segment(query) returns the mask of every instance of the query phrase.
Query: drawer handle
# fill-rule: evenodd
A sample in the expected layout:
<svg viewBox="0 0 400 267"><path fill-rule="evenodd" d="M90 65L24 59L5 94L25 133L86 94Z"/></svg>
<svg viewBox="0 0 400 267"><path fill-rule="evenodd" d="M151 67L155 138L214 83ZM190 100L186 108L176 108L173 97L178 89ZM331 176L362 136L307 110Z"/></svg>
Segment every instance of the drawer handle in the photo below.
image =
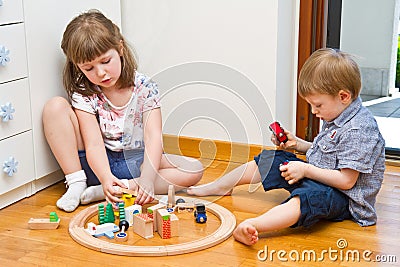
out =
<svg viewBox="0 0 400 267"><path fill-rule="evenodd" d="M18 161L15 160L14 157L9 157L9 159L4 162L3 165L3 172L7 173L7 175L11 177L15 173L17 172Z"/></svg>
<svg viewBox="0 0 400 267"><path fill-rule="evenodd" d="M13 120L13 113L15 113L15 110L10 102L8 102L4 105L1 105L0 110L0 117L1 117L3 122L8 122L9 120Z"/></svg>
<svg viewBox="0 0 400 267"><path fill-rule="evenodd" d="M5 46L1 45L0 46L0 63L2 66L6 66L6 64L10 61L10 57L8 56L10 51Z"/></svg>

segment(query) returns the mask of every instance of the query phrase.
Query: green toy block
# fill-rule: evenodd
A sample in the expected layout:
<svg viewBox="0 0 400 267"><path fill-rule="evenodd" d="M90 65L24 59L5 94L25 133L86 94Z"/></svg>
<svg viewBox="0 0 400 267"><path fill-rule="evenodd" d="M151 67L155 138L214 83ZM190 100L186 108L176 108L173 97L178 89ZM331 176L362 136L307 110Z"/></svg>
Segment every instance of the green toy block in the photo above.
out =
<svg viewBox="0 0 400 267"><path fill-rule="evenodd" d="M55 213L57 212L50 212L50 222L57 222L59 219L57 214Z"/></svg>
<svg viewBox="0 0 400 267"><path fill-rule="evenodd" d="M99 224L104 224L105 222L104 206L104 204L99 204L98 207L98 220Z"/></svg>
<svg viewBox="0 0 400 267"><path fill-rule="evenodd" d="M106 207L105 218L105 222L108 223L114 223L115 221L115 217L113 207L111 203L108 203Z"/></svg>
<svg viewBox="0 0 400 267"><path fill-rule="evenodd" d="M118 205L119 211L119 220L122 221L126 220L125 211L125 204L124 202L120 202Z"/></svg>

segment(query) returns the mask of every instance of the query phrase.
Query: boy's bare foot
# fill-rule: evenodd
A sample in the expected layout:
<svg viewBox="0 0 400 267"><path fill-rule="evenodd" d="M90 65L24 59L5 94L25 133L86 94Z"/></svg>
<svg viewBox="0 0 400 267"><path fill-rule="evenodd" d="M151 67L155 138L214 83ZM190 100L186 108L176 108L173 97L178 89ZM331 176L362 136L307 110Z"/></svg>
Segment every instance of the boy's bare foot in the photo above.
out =
<svg viewBox="0 0 400 267"><path fill-rule="evenodd" d="M188 188L187 187L187 192L189 195L202 196L218 195L219 196L228 196L232 194L232 188L227 188L221 187L212 182L213 183L209 183L196 186L192 186Z"/></svg>
<svg viewBox="0 0 400 267"><path fill-rule="evenodd" d="M258 232L256 228L247 220L245 220L237 226L238 227L234 230L233 235L235 239L236 240L244 244L249 245L254 245L258 240Z"/></svg>

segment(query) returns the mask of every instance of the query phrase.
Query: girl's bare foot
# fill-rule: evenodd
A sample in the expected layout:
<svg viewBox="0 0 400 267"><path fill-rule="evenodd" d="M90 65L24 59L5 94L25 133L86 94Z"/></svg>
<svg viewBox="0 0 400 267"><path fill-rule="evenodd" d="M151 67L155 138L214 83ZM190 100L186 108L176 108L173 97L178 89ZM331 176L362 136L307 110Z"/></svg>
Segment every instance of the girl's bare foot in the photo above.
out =
<svg viewBox="0 0 400 267"><path fill-rule="evenodd" d="M218 185L213 182L209 183L196 186L192 186L188 188L187 187L187 192L189 195L202 196L218 195L219 196L228 196L232 194L232 190L234 190L230 187L226 188Z"/></svg>
<svg viewBox="0 0 400 267"><path fill-rule="evenodd" d="M235 239L236 240L244 244L249 245L254 245L258 240L258 232L256 228L247 220L245 220L237 226L238 227L234 230L233 235Z"/></svg>

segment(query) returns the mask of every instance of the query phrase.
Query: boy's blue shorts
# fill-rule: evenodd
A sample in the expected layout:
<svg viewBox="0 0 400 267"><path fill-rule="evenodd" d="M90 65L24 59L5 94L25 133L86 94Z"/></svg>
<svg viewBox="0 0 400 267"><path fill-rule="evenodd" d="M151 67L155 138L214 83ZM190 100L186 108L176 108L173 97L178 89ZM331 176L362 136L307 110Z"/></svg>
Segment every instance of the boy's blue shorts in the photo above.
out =
<svg viewBox="0 0 400 267"><path fill-rule="evenodd" d="M263 186L265 191L281 188L285 189L290 192L290 196L284 203L297 195L300 199L300 203L301 215L297 223L291 227L301 226L305 227L309 227L321 220L341 221L347 219L352 219L351 215L349 211L349 200L347 196L337 189L307 178L304 178L295 184L289 185L287 181L281 176L281 172L278 167L286 161L303 161L295 156L295 154L281 150L264 150L257 156L254 159L258 166Z"/></svg>
<svg viewBox="0 0 400 267"><path fill-rule="evenodd" d="M106 151L111 171L113 175L120 179L130 179L135 178L140 176L140 167L143 162L144 156L144 150L140 149L116 152L106 149ZM87 161L85 151L78 151L79 156L82 168L85 172L87 179L87 185L89 186L100 185L100 182L90 167Z"/></svg>

